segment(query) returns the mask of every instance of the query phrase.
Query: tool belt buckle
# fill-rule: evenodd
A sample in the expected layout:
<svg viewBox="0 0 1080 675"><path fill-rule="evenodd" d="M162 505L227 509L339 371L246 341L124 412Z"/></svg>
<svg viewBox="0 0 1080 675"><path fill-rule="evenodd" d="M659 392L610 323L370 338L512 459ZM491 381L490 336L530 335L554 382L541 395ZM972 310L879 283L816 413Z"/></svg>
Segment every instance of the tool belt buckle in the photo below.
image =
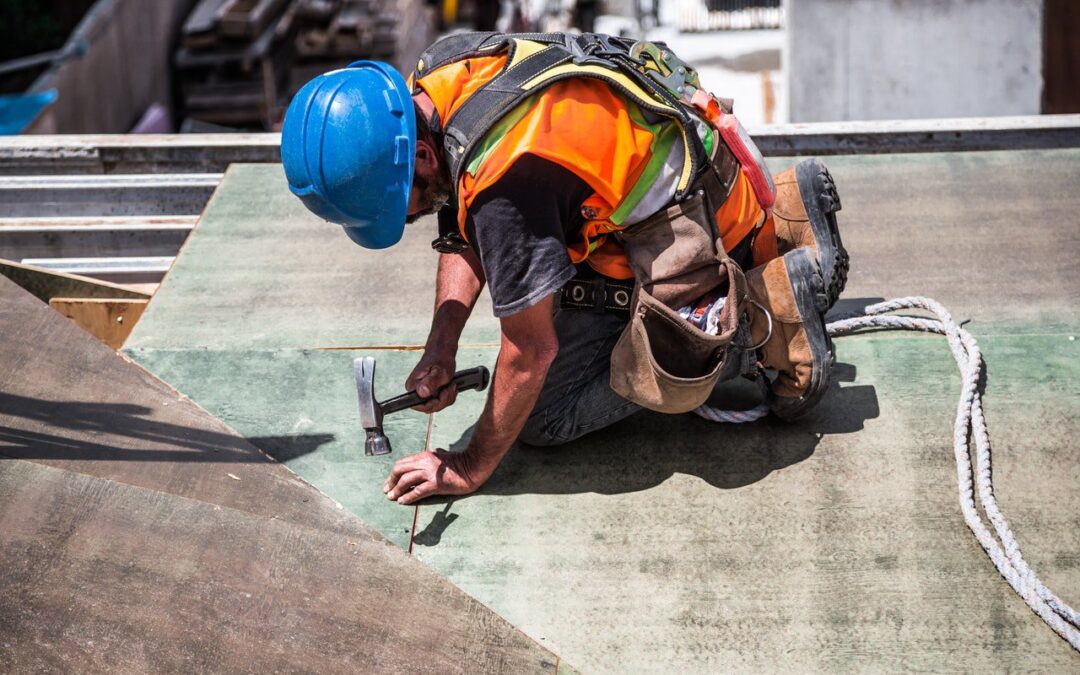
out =
<svg viewBox="0 0 1080 675"><path fill-rule="evenodd" d="M629 311L632 298L632 289L617 283L610 283L604 278L598 277L590 280L573 279L563 287L560 300L560 305L565 308L620 312Z"/></svg>

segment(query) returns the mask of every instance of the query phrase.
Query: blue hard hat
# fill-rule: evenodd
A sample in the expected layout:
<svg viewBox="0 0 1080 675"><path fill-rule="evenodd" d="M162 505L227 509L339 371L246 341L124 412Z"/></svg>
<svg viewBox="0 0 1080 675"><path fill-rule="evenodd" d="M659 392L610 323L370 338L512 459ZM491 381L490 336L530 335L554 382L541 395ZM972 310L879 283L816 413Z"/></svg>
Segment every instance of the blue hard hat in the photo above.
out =
<svg viewBox="0 0 1080 675"><path fill-rule="evenodd" d="M387 63L358 60L347 67L315 77L294 96L287 110L282 128L281 157L290 188L315 215L342 225L350 238L361 246L374 249L389 247L400 241L406 218L415 162L416 128L415 112L409 89L403 77Z"/></svg>

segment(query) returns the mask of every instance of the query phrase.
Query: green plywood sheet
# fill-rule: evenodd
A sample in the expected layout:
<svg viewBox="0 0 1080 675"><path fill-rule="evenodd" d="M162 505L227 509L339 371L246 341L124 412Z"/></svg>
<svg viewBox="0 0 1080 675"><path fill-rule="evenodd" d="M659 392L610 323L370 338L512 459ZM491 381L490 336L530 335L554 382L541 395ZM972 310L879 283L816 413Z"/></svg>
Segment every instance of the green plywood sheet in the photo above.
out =
<svg viewBox="0 0 1080 675"><path fill-rule="evenodd" d="M1075 185L1080 184L1080 150L838 157L828 159L845 204L840 219L853 260L847 298L922 294L937 298L961 317L1011 330L1080 329L1080 316L1072 299L1080 295L1080 283L1065 252L1078 250L1080 237L1075 225ZM385 251L366 251L351 243L338 228L313 217L287 189L279 165L233 165L169 275L127 343L131 347L284 348L423 345L430 311L436 254L429 249L435 222L429 217L409 226L402 244ZM466 333L465 343L496 343L498 330L485 295ZM772 160L778 170L791 160Z"/></svg>
<svg viewBox="0 0 1080 675"><path fill-rule="evenodd" d="M129 352L133 358L166 381L174 384L214 415L243 435L403 548L407 548L413 522L413 509L387 501L380 490L394 458L423 449L428 429L428 416L409 410L386 417L385 430L397 453L392 457L366 457L363 452L364 432L360 425L352 362L356 356L377 356L377 393L382 400L404 391L404 380L419 357L419 352L383 351L296 351L137 350Z"/></svg>
<svg viewBox="0 0 1080 675"><path fill-rule="evenodd" d="M721 427L687 416L643 415L558 450L516 449L477 496L424 503L417 513L412 549L417 556L585 672L794 670L819 672L903 669L1061 671L1075 666L1077 657L1009 591L964 525L957 504L950 440L959 376L940 337L881 335L841 341L838 381L813 420L791 426L768 421L741 428ZM384 502L379 488L392 460L363 458L350 363L354 355L377 355L381 397L394 395L420 353L385 349L321 350L326 347L421 345L427 333L436 260L428 246L434 227L430 218L410 227L401 245L383 252L364 251L307 213L285 188L279 167L233 166L127 345L128 354L252 439L302 433L333 437L312 451L296 453L288 444L264 448L404 547L414 511ZM995 441L998 497L1035 569L1059 592L1080 588L1080 515L1070 504L1080 487L1076 446L1078 394L1074 334L1080 331L1080 284L1075 275L1080 151L830 158L844 202L840 223L854 262L845 302L920 293L938 299L969 325L985 349L991 375L985 404ZM429 418L411 412L387 421L397 458L424 445L460 447L482 406L483 397L464 394L454 408ZM459 367L494 362L497 326L484 299L466 332Z"/></svg>
<svg viewBox="0 0 1080 675"><path fill-rule="evenodd" d="M516 448L478 495L421 505L413 554L586 672L704 672L818 672L1011 670L1054 672L1080 667L1077 655L1042 623L1005 584L964 524L957 501L950 431L960 382L943 338L882 335L844 339L839 343L840 379L813 420L791 425L765 421L744 427L717 425L689 416L638 415L609 430L557 449ZM1078 343L1063 335L981 338L990 372L985 403L995 449L995 481L999 501L1031 563L1046 582L1076 604L1080 578L1080 447ZM436 415L430 443L451 446L466 433L480 408L471 400Z"/></svg>
<svg viewBox="0 0 1080 675"><path fill-rule="evenodd" d="M280 165L233 165L210 201L161 288L125 345L129 347L164 348L300 348L423 345L433 302L433 287L437 254L430 247L435 225L431 217L408 227L404 241L389 251L368 251L352 243L338 226L316 219L288 189ZM466 342L497 342L497 327L486 298L476 310L478 320L466 331Z"/></svg>

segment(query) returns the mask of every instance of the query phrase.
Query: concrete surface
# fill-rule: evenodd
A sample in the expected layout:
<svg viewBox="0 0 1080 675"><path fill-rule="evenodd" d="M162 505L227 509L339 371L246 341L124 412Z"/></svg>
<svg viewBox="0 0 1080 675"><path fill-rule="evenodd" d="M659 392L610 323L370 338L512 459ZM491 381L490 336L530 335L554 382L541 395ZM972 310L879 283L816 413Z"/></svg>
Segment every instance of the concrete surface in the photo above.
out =
<svg viewBox="0 0 1080 675"><path fill-rule="evenodd" d="M128 354L251 439L307 434L327 439L314 447L277 441L260 445L440 573L585 672L844 672L882 670L1062 672L1080 668L1080 659L1008 589L965 526L957 504L950 431L960 382L943 341L933 336L881 334L842 339L833 389L813 418L790 426L767 420L744 427L717 426L690 416L642 415L557 450L515 449L478 495L406 508L382 500L380 486L390 461L363 457L350 364L355 355L377 356L381 397L398 393L426 335L435 265L430 218L410 227L402 244L385 252L364 251L307 212L286 190L278 166L233 166L125 348ZM997 496L1031 563L1047 584L1075 603L1080 581L1080 515L1073 498L1080 487L1076 332L1080 332L1077 229L1080 150L834 158L829 160L844 202L841 224L854 263L842 310L878 298L922 293L944 302L979 340L988 363L987 414L994 443ZM483 399L470 393L432 419L409 411L387 421L397 457L426 446L461 447ZM497 327L485 298L466 332L458 366L494 362Z"/></svg>
<svg viewBox="0 0 1080 675"><path fill-rule="evenodd" d="M560 659L395 546L163 382L123 358L7 279L0 282L0 453L0 672L339 672L556 672ZM317 447L325 438L294 434L287 439L255 439L279 450L283 442Z"/></svg>
<svg viewBox="0 0 1080 675"><path fill-rule="evenodd" d="M790 122L803 122L1038 114L1041 110L1043 9L1041 0L807 0L785 0L788 41L783 60Z"/></svg>

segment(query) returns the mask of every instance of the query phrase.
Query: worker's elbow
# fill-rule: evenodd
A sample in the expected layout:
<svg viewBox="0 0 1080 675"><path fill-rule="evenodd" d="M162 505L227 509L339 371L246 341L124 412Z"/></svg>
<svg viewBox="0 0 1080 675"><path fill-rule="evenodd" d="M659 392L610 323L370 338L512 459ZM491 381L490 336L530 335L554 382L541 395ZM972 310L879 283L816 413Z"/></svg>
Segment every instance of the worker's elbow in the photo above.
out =
<svg viewBox="0 0 1080 675"><path fill-rule="evenodd" d="M522 354L523 360L537 367L541 367L546 371L558 355L559 347L558 342L553 340L534 344L529 346Z"/></svg>
<svg viewBox="0 0 1080 675"><path fill-rule="evenodd" d="M532 342L522 345L515 345L516 348L510 350L508 355L513 365L523 371L546 373L548 369L557 356L559 349L558 341L553 340L549 341Z"/></svg>
<svg viewBox="0 0 1080 675"><path fill-rule="evenodd" d="M538 365L542 365L546 369L553 363L559 352L559 346L557 341L553 339L554 340L538 345L535 349L532 356Z"/></svg>

